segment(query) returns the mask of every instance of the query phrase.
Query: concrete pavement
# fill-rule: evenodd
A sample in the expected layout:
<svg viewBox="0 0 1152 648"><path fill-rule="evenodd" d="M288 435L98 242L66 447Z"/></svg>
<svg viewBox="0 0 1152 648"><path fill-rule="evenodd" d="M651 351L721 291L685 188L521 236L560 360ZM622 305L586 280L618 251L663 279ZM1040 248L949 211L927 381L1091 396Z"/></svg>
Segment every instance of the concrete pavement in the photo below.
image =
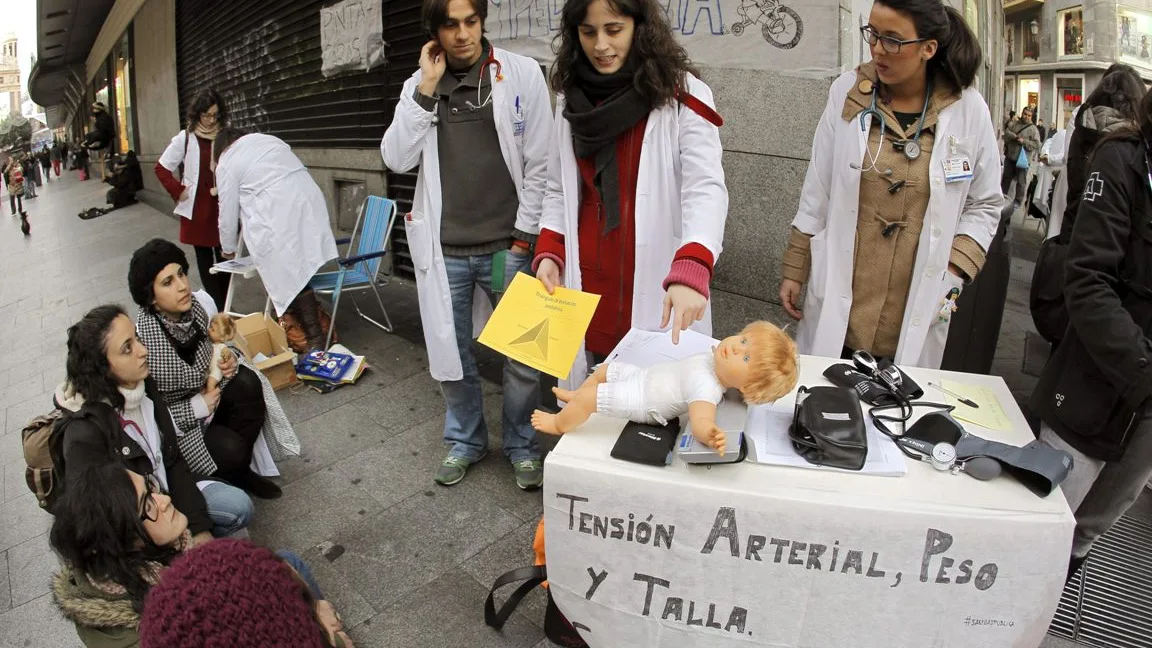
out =
<svg viewBox="0 0 1152 648"><path fill-rule="evenodd" d="M443 402L436 383L428 375L412 285L397 282L384 295L398 333L388 336L345 312L337 324L342 343L367 356L373 368L358 384L323 396L301 387L279 393L304 447L305 456L282 463L284 498L272 502L259 501L251 538L270 547L295 550L313 566L317 580L341 612L357 646L486 646L543 647L543 595L537 590L499 634L482 624L482 603L496 575L531 563L531 537L542 510L540 493L523 493L515 487L510 467L498 451L470 471L463 484L448 489L435 486L430 477L442 457ZM74 171L62 181L48 183L30 204L32 237L22 237L15 219L0 217L0 465L0 646L80 646L72 627L57 614L46 592L55 563L45 537L51 522L24 485L19 430L26 420L51 408L51 391L64 377L66 327L99 303L116 302L132 310L125 277L131 252L150 237L177 238L177 222L142 203L87 222L75 217L80 208L102 204L106 185L76 180ZM1032 267L1025 258L1016 262L996 366L1019 397L1026 395L1034 380L1020 372L1028 328L1026 293ZM499 448L500 398L498 359L484 354L486 413L494 450ZM258 311L265 300L256 280L238 288L237 310ZM1052 648L1070 645L1051 639Z"/></svg>

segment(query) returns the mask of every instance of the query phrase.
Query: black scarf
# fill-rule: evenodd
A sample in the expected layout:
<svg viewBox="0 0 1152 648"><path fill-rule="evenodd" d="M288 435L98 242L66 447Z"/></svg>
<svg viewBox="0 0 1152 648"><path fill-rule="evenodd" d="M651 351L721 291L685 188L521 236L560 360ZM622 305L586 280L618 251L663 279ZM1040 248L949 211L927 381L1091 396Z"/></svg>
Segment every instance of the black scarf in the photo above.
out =
<svg viewBox="0 0 1152 648"><path fill-rule="evenodd" d="M192 309L182 315L179 321L173 322L153 309L152 313L158 322L161 330L178 355L183 361L191 366L195 365L196 354L200 346L206 338L206 333L197 322L195 316L195 309L200 306L194 300Z"/></svg>
<svg viewBox="0 0 1152 648"><path fill-rule="evenodd" d="M575 85L566 92L566 104L563 113L572 130L575 156L579 158L594 157L595 168L594 183L606 213L604 233L614 230L620 223L618 169L616 155L616 139L650 113L652 106L634 87L636 69L633 58L629 58L618 72L607 75L598 73L584 57L580 57L573 67Z"/></svg>

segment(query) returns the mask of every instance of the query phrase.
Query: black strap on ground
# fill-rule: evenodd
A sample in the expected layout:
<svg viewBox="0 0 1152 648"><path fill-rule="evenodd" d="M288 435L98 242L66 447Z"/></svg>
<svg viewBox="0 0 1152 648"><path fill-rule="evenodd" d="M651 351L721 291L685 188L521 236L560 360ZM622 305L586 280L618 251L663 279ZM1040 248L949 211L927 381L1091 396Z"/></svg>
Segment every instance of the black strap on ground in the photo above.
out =
<svg viewBox="0 0 1152 648"><path fill-rule="evenodd" d="M496 579L485 602L485 624L498 630L501 629L524 597L547 579L545 564L515 569L504 574ZM498 612L495 608L494 599L496 591L507 584L525 580L507 599Z"/></svg>

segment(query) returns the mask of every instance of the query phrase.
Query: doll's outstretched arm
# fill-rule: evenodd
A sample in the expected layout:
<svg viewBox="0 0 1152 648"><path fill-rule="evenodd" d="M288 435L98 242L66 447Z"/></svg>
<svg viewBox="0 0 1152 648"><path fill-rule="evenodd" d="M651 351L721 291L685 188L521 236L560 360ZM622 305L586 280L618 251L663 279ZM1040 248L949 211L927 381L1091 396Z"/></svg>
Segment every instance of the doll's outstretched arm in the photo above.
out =
<svg viewBox="0 0 1152 648"><path fill-rule="evenodd" d="M719 454L724 454L726 445L726 433L716 423L717 405L708 401L694 401L689 404L689 419L693 436L701 443L714 449Z"/></svg>

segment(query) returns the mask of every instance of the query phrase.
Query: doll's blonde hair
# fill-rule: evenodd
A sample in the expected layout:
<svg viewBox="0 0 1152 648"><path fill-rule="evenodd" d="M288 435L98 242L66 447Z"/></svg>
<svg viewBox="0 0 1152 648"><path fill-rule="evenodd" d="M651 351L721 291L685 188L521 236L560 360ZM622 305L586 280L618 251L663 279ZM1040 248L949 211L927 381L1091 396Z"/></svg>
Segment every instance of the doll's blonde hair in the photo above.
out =
<svg viewBox="0 0 1152 648"><path fill-rule="evenodd" d="M218 313L211 318L209 327L208 334L211 341L215 343L222 343L232 340L235 336L235 325L231 317L223 313Z"/></svg>
<svg viewBox="0 0 1152 648"><path fill-rule="evenodd" d="M752 357L748 381L741 390L742 395L747 403L756 404L775 401L793 390L798 380L798 356L796 344L791 337L778 327L768 321L756 321L749 324L742 330L741 335L747 339Z"/></svg>

